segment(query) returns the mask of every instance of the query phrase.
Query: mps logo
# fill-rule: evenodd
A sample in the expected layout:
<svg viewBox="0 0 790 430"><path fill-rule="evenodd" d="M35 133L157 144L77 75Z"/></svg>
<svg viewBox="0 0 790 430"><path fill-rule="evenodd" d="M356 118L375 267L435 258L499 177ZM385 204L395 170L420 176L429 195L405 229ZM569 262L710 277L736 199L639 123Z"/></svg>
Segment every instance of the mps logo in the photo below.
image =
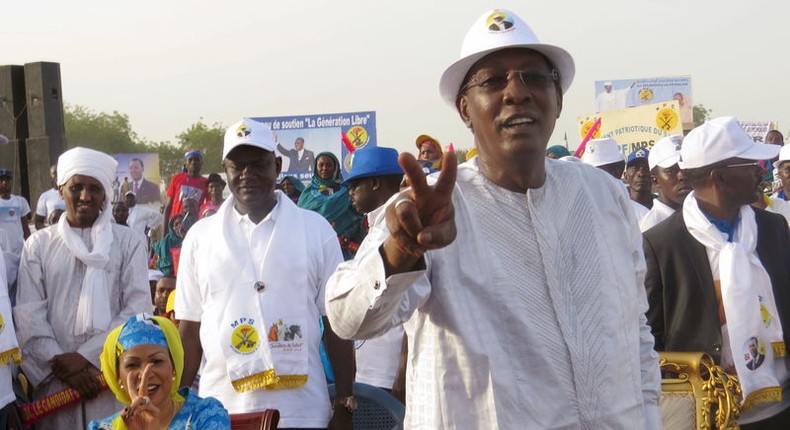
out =
<svg viewBox="0 0 790 430"><path fill-rule="evenodd" d="M243 123L237 128L236 133L237 137L241 138L249 136L251 134L251 130L249 126L246 125L248 124Z"/></svg>
<svg viewBox="0 0 790 430"><path fill-rule="evenodd" d="M508 16L507 12L501 11L493 11L487 18L485 23L489 31L496 32L503 32L508 31L512 29L514 25L514 21L512 17Z"/></svg>
<svg viewBox="0 0 790 430"><path fill-rule="evenodd" d="M654 95L653 91L649 88L642 88L638 93L639 100L646 103L652 101L654 97Z"/></svg>
<svg viewBox="0 0 790 430"><path fill-rule="evenodd" d="M232 333L231 347L237 352L244 355L249 354L258 349L259 343L259 336L257 330L252 325L244 324L236 326Z"/></svg>
<svg viewBox="0 0 790 430"><path fill-rule="evenodd" d="M667 107L657 108L657 112L655 120L657 127L661 130L665 132L669 132L674 129L679 125L679 115L674 109Z"/></svg>

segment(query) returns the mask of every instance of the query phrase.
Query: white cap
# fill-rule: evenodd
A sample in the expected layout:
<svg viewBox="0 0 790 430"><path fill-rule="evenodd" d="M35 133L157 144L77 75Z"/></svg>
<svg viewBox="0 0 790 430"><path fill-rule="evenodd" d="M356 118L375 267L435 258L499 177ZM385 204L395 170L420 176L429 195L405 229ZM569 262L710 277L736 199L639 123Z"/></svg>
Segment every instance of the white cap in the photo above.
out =
<svg viewBox="0 0 790 430"><path fill-rule="evenodd" d="M613 138L601 138L599 139L593 139L587 142L582 158L582 162L596 167L613 163L620 161L625 162L625 156L620 152L618 143Z"/></svg>
<svg viewBox="0 0 790 430"><path fill-rule="evenodd" d="M680 152L681 158L679 165L682 169L688 169L705 167L730 158L739 158L753 160L764 160L776 157L780 150L780 146L754 142L738 123L735 117L730 116L712 119L690 131L683 141Z"/></svg>
<svg viewBox="0 0 790 430"><path fill-rule="evenodd" d="M459 59L447 68L440 79L440 95L448 103L454 107L463 80L473 65L487 55L500 50L512 48L527 48L541 53L550 61L560 74L560 86L564 94L570 86L575 74L574 60L568 52L561 48L551 45L541 43L530 27L511 11L503 9L495 9L486 12L476 20L467 33L463 42Z"/></svg>
<svg viewBox="0 0 790 430"><path fill-rule="evenodd" d="M668 168L678 163L680 159L680 150L683 139L683 135L670 135L662 138L654 144L648 156L649 169L651 170L656 167Z"/></svg>
<svg viewBox="0 0 790 430"><path fill-rule="evenodd" d="M604 82L603 86L610 86L610 87L612 86L612 82L611 81L608 81Z"/></svg>
<svg viewBox="0 0 790 430"><path fill-rule="evenodd" d="M230 126L226 131L224 138L223 152L222 156L224 160L230 152L238 146L243 145L248 145L260 148L270 152L274 152L276 144L273 132L267 126L262 123L249 118L244 119Z"/></svg>
<svg viewBox="0 0 790 430"><path fill-rule="evenodd" d="M148 269L148 276L149 282L157 281L163 277L164 277L164 273L156 269Z"/></svg>
<svg viewBox="0 0 790 430"><path fill-rule="evenodd" d="M5 136L6 135L0 134L0 145L5 145L9 143L9 139Z"/></svg>
<svg viewBox="0 0 790 430"><path fill-rule="evenodd" d="M790 145L786 145L782 146L779 153L779 157L778 161L774 162L773 165L775 169L779 169L780 164L781 164L786 161L790 161Z"/></svg>

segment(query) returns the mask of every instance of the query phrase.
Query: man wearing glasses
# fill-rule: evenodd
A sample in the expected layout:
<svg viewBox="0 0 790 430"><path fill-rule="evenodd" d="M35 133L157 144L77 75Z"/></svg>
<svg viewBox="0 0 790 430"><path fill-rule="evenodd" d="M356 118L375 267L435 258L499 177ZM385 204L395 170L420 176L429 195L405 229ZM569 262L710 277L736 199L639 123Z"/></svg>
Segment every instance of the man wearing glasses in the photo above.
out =
<svg viewBox="0 0 790 430"><path fill-rule="evenodd" d="M426 179L416 159L408 153L398 156L412 187L393 196L363 242L355 259L341 264L327 285L327 313L337 334L347 338L372 338L403 322L408 336L406 428L495 428L510 429L611 428L658 429L661 425L658 409L659 371L651 334L645 318L644 263L637 223L624 187L603 172L586 165L547 159L544 154L575 72L572 56L561 48L541 43L527 24L508 10L493 10L479 17L466 36L460 59L448 67L440 81L440 94L472 132L479 155L458 167L454 152L444 154L441 172Z"/></svg>
<svg viewBox="0 0 790 430"><path fill-rule="evenodd" d="M790 382L786 349L790 326L790 230L783 217L749 206L762 196L760 185L764 171L758 161L776 157L779 146L753 142L732 116L711 120L693 130L684 138L680 151L680 167L692 189L678 210L665 221L644 233L644 252L647 264L646 288L650 307L647 315L655 337L657 351L705 351L730 374L737 374L744 393L744 409L738 422L743 430L785 428L790 420ZM765 358L758 364L753 360L760 353Z"/></svg>

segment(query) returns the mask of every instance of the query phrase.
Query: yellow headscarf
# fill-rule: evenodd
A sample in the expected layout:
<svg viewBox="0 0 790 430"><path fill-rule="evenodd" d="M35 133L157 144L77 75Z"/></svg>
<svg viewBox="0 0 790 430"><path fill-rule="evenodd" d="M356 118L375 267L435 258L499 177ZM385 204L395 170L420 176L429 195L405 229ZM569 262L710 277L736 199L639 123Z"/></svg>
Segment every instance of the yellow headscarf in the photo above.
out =
<svg viewBox="0 0 790 430"><path fill-rule="evenodd" d="M118 360L124 350L118 339L124 327L131 322L145 314L141 314L131 318L124 324L113 329L107 336L100 359L102 372L110 389L121 403L129 405L131 400L127 392L120 387L118 373ZM184 353L182 343L176 327L168 318L146 315L145 318L153 320L163 331L173 363L175 371L175 379L170 390L170 397L178 402L183 402L184 398L177 392L180 385L184 364Z"/></svg>

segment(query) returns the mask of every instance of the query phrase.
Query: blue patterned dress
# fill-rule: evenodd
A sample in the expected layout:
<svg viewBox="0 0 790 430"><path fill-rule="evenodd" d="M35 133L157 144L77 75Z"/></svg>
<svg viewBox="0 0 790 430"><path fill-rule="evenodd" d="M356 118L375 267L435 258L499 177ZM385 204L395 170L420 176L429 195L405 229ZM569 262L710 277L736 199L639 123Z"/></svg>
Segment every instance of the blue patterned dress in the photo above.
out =
<svg viewBox="0 0 790 430"><path fill-rule="evenodd" d="M217 399L210 397L204 399L199 397L194 391L187 387L182 387L178 393L187 400L178 413L168 426L168 430L226 430L230 428L230 421L228 413L224 407ZM112 422L119 416L120 412L100 421L92 421L89 423L88 430L114 430Z"/></svg>

